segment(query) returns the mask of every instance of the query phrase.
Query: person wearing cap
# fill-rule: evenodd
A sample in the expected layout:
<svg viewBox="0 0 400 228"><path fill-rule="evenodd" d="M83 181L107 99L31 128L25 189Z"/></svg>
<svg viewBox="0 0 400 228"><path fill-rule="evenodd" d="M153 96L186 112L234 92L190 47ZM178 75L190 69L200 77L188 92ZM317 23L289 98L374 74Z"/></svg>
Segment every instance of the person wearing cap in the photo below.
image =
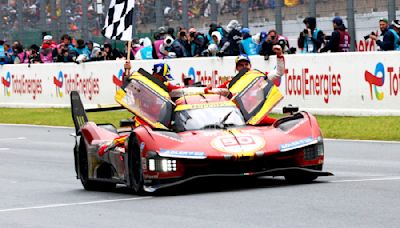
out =
<svg viewBox="0 0 400 228"><path fill-rule="evenodd" d="M165 37L166 39L167 32L166 28L162 26L158 28L157 35L154 37L155 39L153 43L153 49L155 53L153 56L154 58L163 59L164 57L164 56L160 50L161 45L163 45L164 41Z"/></svg>
<svg viewBox="0 0 400 228"><path fill-rule="evenodd" d="M54 41L53 43L53 39L51 35L45 35L43 38L43 42L40 49L39 54L40 58L43 63L53 63L53 51L57 46L57 45Z"/></svg>
<svg viewBox="0 0 400 228"><path fill-rule="evenodd" d="M303 22L306 27L300 34L298 40L298 46L301 51L301 53L317 53L318 51L325 42L324 39L324 35L323 31L318 28L317 29L316 18L314 17L308 17L303 20Z"/></svg>
<svg viewBox="0 0 400 228"><path fill-rule="evenodd" d="M242 35L242 40L240 41L239 48L241 54L245 54L249 56L253 55L257 55L257 45L253 40L251 35L250 34L250 30L247 28L243 28L239 31Z"/></svg>
<svg viewBox="0 0 400 228"><path fill-rule="evenodd" d="M369 38L375 41L381 51L386 51L395 50L395 34L392 30L391 32L390 29L393 29L394 25L390 26L388 20L385 18L380 18L379 21L379 27L381 32L382 40L379 40L377 35L373 33L369 34Z"/></svg>
<svg viewBox="0 0 400 228"><path fill-rule="evenodd" d="M277 56L277 63L276 70L273 70L265 75L269 78L268 79L273 81L283 76L284 75L285 67L285 62L283 53L282 48L280 45L274 45L273 49ZM244 54L241 54L236 57L235 62L235 72L239 72L243 69L247 68L249 70L253 69L252 68L251 62L248 56ZM223 83L216 88L228 88L231 80L228 80ZM208 85L205 91L206 93L211 91L212 89L212 85Z"/></svg>
<svg viewBox="0 0 400 228"><path fill-rule="evenodd" d="M329 51L334 52L346 52L350 51L350 46L351 38L348 32L347 31L342 19L341 18L337 16L338 17L334 17L332 21L334 30L331 35L329 41L326 46L321 49L320 52L325 52Z"/></svg>

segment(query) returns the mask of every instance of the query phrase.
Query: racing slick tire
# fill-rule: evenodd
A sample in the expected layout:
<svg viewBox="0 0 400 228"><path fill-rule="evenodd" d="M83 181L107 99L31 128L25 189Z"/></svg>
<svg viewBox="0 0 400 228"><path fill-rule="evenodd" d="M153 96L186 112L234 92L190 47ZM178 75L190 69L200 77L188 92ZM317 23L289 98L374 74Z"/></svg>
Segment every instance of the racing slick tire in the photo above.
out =
<svg viewBox="0 0 400 228"><path fill-rule="evenodd" d="M81 137L79 148L78 156L79 162L78 160L79 166L79 178L85 190L92 191L109 191L113 190L116 186L116 184L114 183L102 182L93 180L89 180L88 175L88 158L86 146L83 137Z"/></svg>
<svg viewBox="0 0 400 228"><path fill-rule="evenodd" d="M286 181L290 184L305 184L310 183L317 179L318 177L318 175L310 173L292 173L284 176ZM312 169L321 171L322 169L322 165L318 165L318 166L311 168Z"/></svg>
<svg viewBox="0 0 400 228"><path fill-rule="evenodd" d="M135 135L131 134L129 138L128 147L128 164L129 180L131 184L131 188L135 191L135 193L139 195L143 195L144 193L144 184L143 171L141 155L140 156L141 150L138 141Z"/></svg>

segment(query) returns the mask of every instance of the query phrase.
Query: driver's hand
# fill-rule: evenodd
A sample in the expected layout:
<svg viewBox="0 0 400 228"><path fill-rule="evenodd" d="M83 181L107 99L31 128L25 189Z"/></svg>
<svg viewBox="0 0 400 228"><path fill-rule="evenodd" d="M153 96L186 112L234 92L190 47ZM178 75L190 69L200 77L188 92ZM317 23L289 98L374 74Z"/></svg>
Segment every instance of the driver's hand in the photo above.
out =
<svg viewBox="0 0 400 228"><path fill-rule="evenodd" d="M276 54L277 56L281 56L282 54L282 47L279 45L274 45L272 49Z"/></svg>

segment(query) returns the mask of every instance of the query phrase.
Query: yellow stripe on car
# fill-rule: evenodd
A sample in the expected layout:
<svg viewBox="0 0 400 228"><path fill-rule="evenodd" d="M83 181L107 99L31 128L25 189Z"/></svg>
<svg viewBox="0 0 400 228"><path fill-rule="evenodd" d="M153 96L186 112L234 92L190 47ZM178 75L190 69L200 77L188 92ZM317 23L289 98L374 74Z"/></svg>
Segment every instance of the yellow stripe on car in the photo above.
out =
<svg viewBox="0 0 400 228"><path fill-rule="evenodd" d="M267 99L258 113L250 119L249 118L248 124L255 125L260 122L263 117L283 98L283 95L282 94L276 86L273 86L270 91L269 95L268 95Z"/></svg>

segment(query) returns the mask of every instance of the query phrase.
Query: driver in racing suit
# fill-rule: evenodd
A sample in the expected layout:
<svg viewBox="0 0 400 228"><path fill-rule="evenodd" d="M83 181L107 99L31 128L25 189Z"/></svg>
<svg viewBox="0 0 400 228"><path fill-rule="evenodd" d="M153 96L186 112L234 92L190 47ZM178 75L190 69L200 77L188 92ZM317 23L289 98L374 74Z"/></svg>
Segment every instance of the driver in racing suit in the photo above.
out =
<svg viewBox="0 0 400 228"><path fill-rule="evenodd" d="M154 65L152 71L152 75L166 85L169 93L173 90L183 88L183 86L175 85L171 82L173 78L170 73L170 68L168 64L164 63L158 63ZM111 149L118 147L123 147L127 138L126 134L125 136L121 136L116 138L111 142L105 144L101 146L98 152L99 155L102 156ZM148 103L152 101L148 101L143 105L147 106L145 108L150 112L155 115L159 115L161 109L156 105L152 105ZM143 120L139 116L134 116L135 123L135 127L142 125L149 125Z"/></svg>
<svg viewBox="0 0 400 228"><path fill-rule="evenodd" d="M273 50L276 54L277 58L277 62L276 69L266 73L267 78L272 81L276 80L284 75L285 67L285 61L281 46L279 45L273 45ZM238 72L243 69L246 68L251 71L251 64L250 60L247 55L240 54L242 55L237 56L235 61L236 63L235 70ZM276 120L275 118L271 118L271 117L266 116L257 124L260 125L269 125L273 124ZM231 80L227 80L222 84L217 87L219 88L228 88ZM208 85L205 91L207 92L211 92L213 86L209 85Z"/></svg>

